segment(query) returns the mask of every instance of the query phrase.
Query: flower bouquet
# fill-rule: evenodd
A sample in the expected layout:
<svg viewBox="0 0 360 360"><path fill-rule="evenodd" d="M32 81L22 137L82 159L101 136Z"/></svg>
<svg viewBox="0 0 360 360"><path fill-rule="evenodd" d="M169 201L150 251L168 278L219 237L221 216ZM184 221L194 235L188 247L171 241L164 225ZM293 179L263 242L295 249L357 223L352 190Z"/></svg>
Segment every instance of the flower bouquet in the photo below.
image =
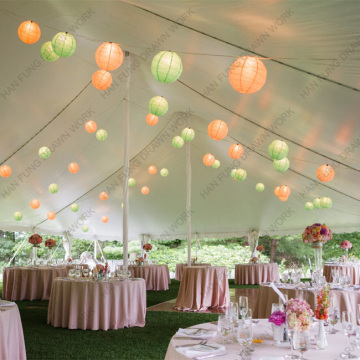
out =
<svg viewBox="0 0 360 360"><path fill-rule="evenodd" d="M317 339L317 345L319 349L325 349L327 345L327 341L324 328L324 323L328 318L328 309L330 305L329 295L330 289L330 284L326 285L321 291L320 295L317 295L317 307L315 312L315 316L319 321L319 329Z"/></svg>
<svg viewBox="0 0 360 360"><path fill-rule="evenodd" d="M148 251L152 250L152 245L149 243L145 243L143 246L143 250Z"/></svg>
<svg viewBox="0 0 360 360"><path fill-rule="evenodd" d="M42 238L39 234L34 234L28 239L29 243L30 243L35 247L39 247L39 246L43 239Z"/></svg>
<svg viewBox="0 0 360 360"><path fill-rule="evenodd" d="M263 245L259 245L256 247L256 251L258 251L258 256L260 259L261 254L264 250L264 246Z"/></svg>
<svg viewBox="0 0 360 360"><path fill-rule="evenodd" d="M348 250L352 248L352 244L349 240L345 240L340 243L340 248L344 250L345 250L345 254L342 258L343 262L346 262L348 259Z"/></svg>
<svg viewBox="0 0 360 360"><path fill-rule="evenodd" d="M250 263L253 264L257 264L259 259L257 258L259 257L253 257L250 259Z"/></svg>
<svg viewBox="0 0 360 360"><path fill-rule="evenodd" d="M311 327L311 317L313 316L313 312L310 307L310 306L305 300L297 298L293 299L292 297L287 303L286 311L287 319L288 326L291 331L309 331Z"/></svg>
<svg viewBox="0 0 360 360"><path fill-rule="evenodd" d="M137 265L140 265L138 266L143 265L144 261L144 258L143 257L139 257L136 261Z"/></svg>
<svg viewBox="0 0 360 360"><path fill-rule="evenodd" d="M284 328L286 320L286 316L285 312L279 311L274 311L269 318L269 322L271 322L273 327L273 332L274 340L275 340L279 343L283 340L283 336Z"/></svg>
<svg viewBox="0 0 360 360"><path fill-rule="evenodd" d="M45 247L48 247L50 249L56 246L56 241L53 239L49 239L45 241Z"/></svg>

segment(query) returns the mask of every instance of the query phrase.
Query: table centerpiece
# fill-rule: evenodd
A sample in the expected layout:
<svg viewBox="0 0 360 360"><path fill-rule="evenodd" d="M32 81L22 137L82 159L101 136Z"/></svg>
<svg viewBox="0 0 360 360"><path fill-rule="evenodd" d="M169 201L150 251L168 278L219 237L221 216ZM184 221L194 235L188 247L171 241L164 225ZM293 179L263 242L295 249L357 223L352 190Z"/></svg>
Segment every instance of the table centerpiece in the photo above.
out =
<svg viewBox="0 0 360 360"><path fill-rule="evenodd" d="M143 257L139 257L136 261L137 265L140 266L144 265L144 258Z"/></svg>
<svg viewBox="0 0 360 360"><path fill-rule="evenodd" d="M256 247L256 251L258 251L258 257L259 259L261 255L264 250L265 250L263 245L259 245Z"/></svg>
<svg viewBox="0 0 360 360"><path fill-rule="evenodd" d="M328 310L330 303L329 296L330 288L330 284L327 284L321 291L320 295L317 295L317 307L315 311L315 316L319 321L319 329L317 339L317 347L320 349L324 349L327 347L328 343L326 337L324 326L324 322L327 321L328 317Z"/></svg>
<svg viewBox="0 0 360 360"><path fill-rule="evenodd" d="M39 234L34 234L28 239L29 243L33 245L32 260L32 265L36 266L37 256L37 250L41 243L43 239L42 238Z"/></svg>
<svg viewBox="0 0 360 360"><path fill-rule="evenodd" d="M45 248L46 246L49 250L49 252L48 259L51 264L52 253L53 247L57 246L56 245L56 241L55 240L50 238L51 239L46 240L45 243Z"/></svg>
<svg viewBox="0 0 360 360"><path fill-rule="evenodd" d="M149 253L152 249L152 245L149 243L145 243L142 248L143 248L144 252L143 259L144 257L144 262L148 262L149 260Z"/></svg>
<svg viewBox="0 0 360 360"><path fill-rule="evenodd" d="M342 257L344 260L344 262L348 261L348 253L349 249L353 248L352 247L352 243L348 240L345 240L340 243L340 248L344 250L345 250L345 254L344 257Z"/></svg>
<svg viewBox="0 0 360 360"><path fill-rule="evenodd" d="M273 335L275 342L276 340L278 345L284 338L284 329L286 321L286 316L285 312L278 310L273 312L270 316L268 321L272 323Z"/></svg>

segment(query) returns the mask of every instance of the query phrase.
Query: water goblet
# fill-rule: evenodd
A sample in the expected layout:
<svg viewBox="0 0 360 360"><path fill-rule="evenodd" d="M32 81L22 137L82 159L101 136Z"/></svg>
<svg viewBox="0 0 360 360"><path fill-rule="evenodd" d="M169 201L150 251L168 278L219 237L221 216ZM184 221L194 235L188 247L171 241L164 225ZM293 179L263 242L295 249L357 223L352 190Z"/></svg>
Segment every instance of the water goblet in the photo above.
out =
<svg viewBox="0 0 360 360"><path fill-rule="evenodd" d="M231 332L232 330L232 325L230 317L229 317L225 314L226 315L222 314L223 315L219 315L218 320L218 325L217 329L219 333L223 336L223 341L218 343L222 344L225 344L229 342L226 338Z"/></svg>
<svg viewBox="0 0 360 360"><path fill-rule="evenodd" d="M339 321L339 315L340 313L338 308L336 307L331 307L329 310L329 321L332 326L332 328L329 332L329 334L334 334L336 333L335 326Z"/></svg>
<svg viewBox="0 0 360 360"><path fill-rule="evenodd" d="M253 336L252 331L252 324L247 322L240 322L237 331L237 339L241 347L241 352L237 354L243 356L248 356L248 352L246 350L248 346L252 343Z"/></svg>
<svg viewBox="0 0 360 360"><path fill-rule="evenodd" d="M294 349L300 352L301 354L300 360L303 360L303 354L309 349L310 345L310 337L309 332L305 331L296 331L294 334L293 341Z"/></svg>
<svg viewBox="0 0 360 360"><path fill-rule="evenodd" d="M248 298L245 296L240 296L239 299L239 312L241 316L242 320L245 317L248 311Z"/></svg>
<svg viewBox="0 0 360 360"><path fill-rule="evenodd" d="M345 348L345 353L343 354L347 357L344 357L348 359L354 358L358 358L357 357L350 353L350 349L352 348L350 340L351 335L355 335L355 328L356 330L354 315L351 311L343 311L342 316L342 327L343 325L344 334L347 338L349 343L349 346Z"/></svg>

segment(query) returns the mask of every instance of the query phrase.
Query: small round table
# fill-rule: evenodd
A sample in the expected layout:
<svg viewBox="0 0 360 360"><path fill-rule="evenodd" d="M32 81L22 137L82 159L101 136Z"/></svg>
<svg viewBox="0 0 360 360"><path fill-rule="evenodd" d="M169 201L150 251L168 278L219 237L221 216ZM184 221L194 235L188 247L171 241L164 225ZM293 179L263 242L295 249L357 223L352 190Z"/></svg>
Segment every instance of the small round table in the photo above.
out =
<svg viewBox="0 0 360 360"><path fill-rule="evenodd" d="M131 265L127 267L131 272L131 276L137 278L141 278L145 280L146 284L146 290L156 290L154 291L168 290L171 282L170 277L169 270L167 265L140 265L142 266L135 265Z"/></svg>
<svg viewBox="0 0 360 360"><path fill-rule="evenodd" d="M275 263L262 263L258 264L239 264L235 265L235 277L234 284L260 284L263 282L272 282L270 281L278 282L280 281L278 265Z"/></svg>
<svg viewBox="0 0 360 360"><path fill-rule="evenodd" d="M351 277L351 283L354 284L360 284L360 266L358 265L345 265L329 264L325 264L324 267L323 274L326 278L327 283L328 282L332 282L333 280L331 272L332 268L340 272L340 274L347 275Z"/></svg>
<svg viewBox="0 0 360 360"><path fill-rule="evenodd" d="M182 276L184 268L184 267L189 266L185 263L178 263L180 264L176 264L175 275L175 279L179 281L181 281ZM211 266L211 264L207 263L199 263L195 264L190 265L192 266Z"/></svg>

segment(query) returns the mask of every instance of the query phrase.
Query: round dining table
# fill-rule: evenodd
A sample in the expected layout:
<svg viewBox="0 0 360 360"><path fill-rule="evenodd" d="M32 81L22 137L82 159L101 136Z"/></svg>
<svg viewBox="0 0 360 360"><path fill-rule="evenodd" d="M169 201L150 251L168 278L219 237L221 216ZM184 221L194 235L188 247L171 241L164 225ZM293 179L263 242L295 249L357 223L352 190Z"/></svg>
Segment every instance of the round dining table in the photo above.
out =
<svg viewBox="0 0 360 360"><path fill-rule="evenodd" d="M97 330L120 329L126 327L145 327L146 305L146 288L144 279L128 279L124 280L116 278L104 280L94 280L90 278L59 278L54 281L49 302L47 323L55 327L59 327L71 329L85 329Z"/></svg>
<svg viewBox="0 0 360 360"><path fill-rule="evenodd" d="M332 282L333 280L332 274L331 271L333 270L337 270L341 275L345 275L350 276L352 285L353 284L360 284L360 264L324 264L323 273L325 277L327 282Z"/></svg>
<svg viewBox="0 0 360 360"><path fill-rule="evenodd" d="M23 332L21 320L19 311L17 305L14 303L0 300L0 360L26 360L26 352Z"/></svg>
<svg viewBox="0 0 360 360"><path fill-rule="evenodd" d="M175 275L175 280L181 281L182 276L184 268L189 265L186 263L178 263L180 264L176 264ZM211 264L207 263L198 263L194 264L191 264L191 266L211 266Z"/></svg>
<svg viewBox="0 0 360 360"><path fill-rule="evenodd" d="M131 272L131 276L137 278L141 278L145 280L146 286L146 290L156 290L154 291L168 290L171 283L169 270L167 265L129 265L128 268Z"/></svg>
<svg viewBox="0 0 360 360"><path fill-rule="evenodd" d="M239 264L235 265L235 277L234 284L260 284L263 282L272 282L270 281L278 282L280 281L278 265L275 263L259 263L255 264Z"/></svg>

